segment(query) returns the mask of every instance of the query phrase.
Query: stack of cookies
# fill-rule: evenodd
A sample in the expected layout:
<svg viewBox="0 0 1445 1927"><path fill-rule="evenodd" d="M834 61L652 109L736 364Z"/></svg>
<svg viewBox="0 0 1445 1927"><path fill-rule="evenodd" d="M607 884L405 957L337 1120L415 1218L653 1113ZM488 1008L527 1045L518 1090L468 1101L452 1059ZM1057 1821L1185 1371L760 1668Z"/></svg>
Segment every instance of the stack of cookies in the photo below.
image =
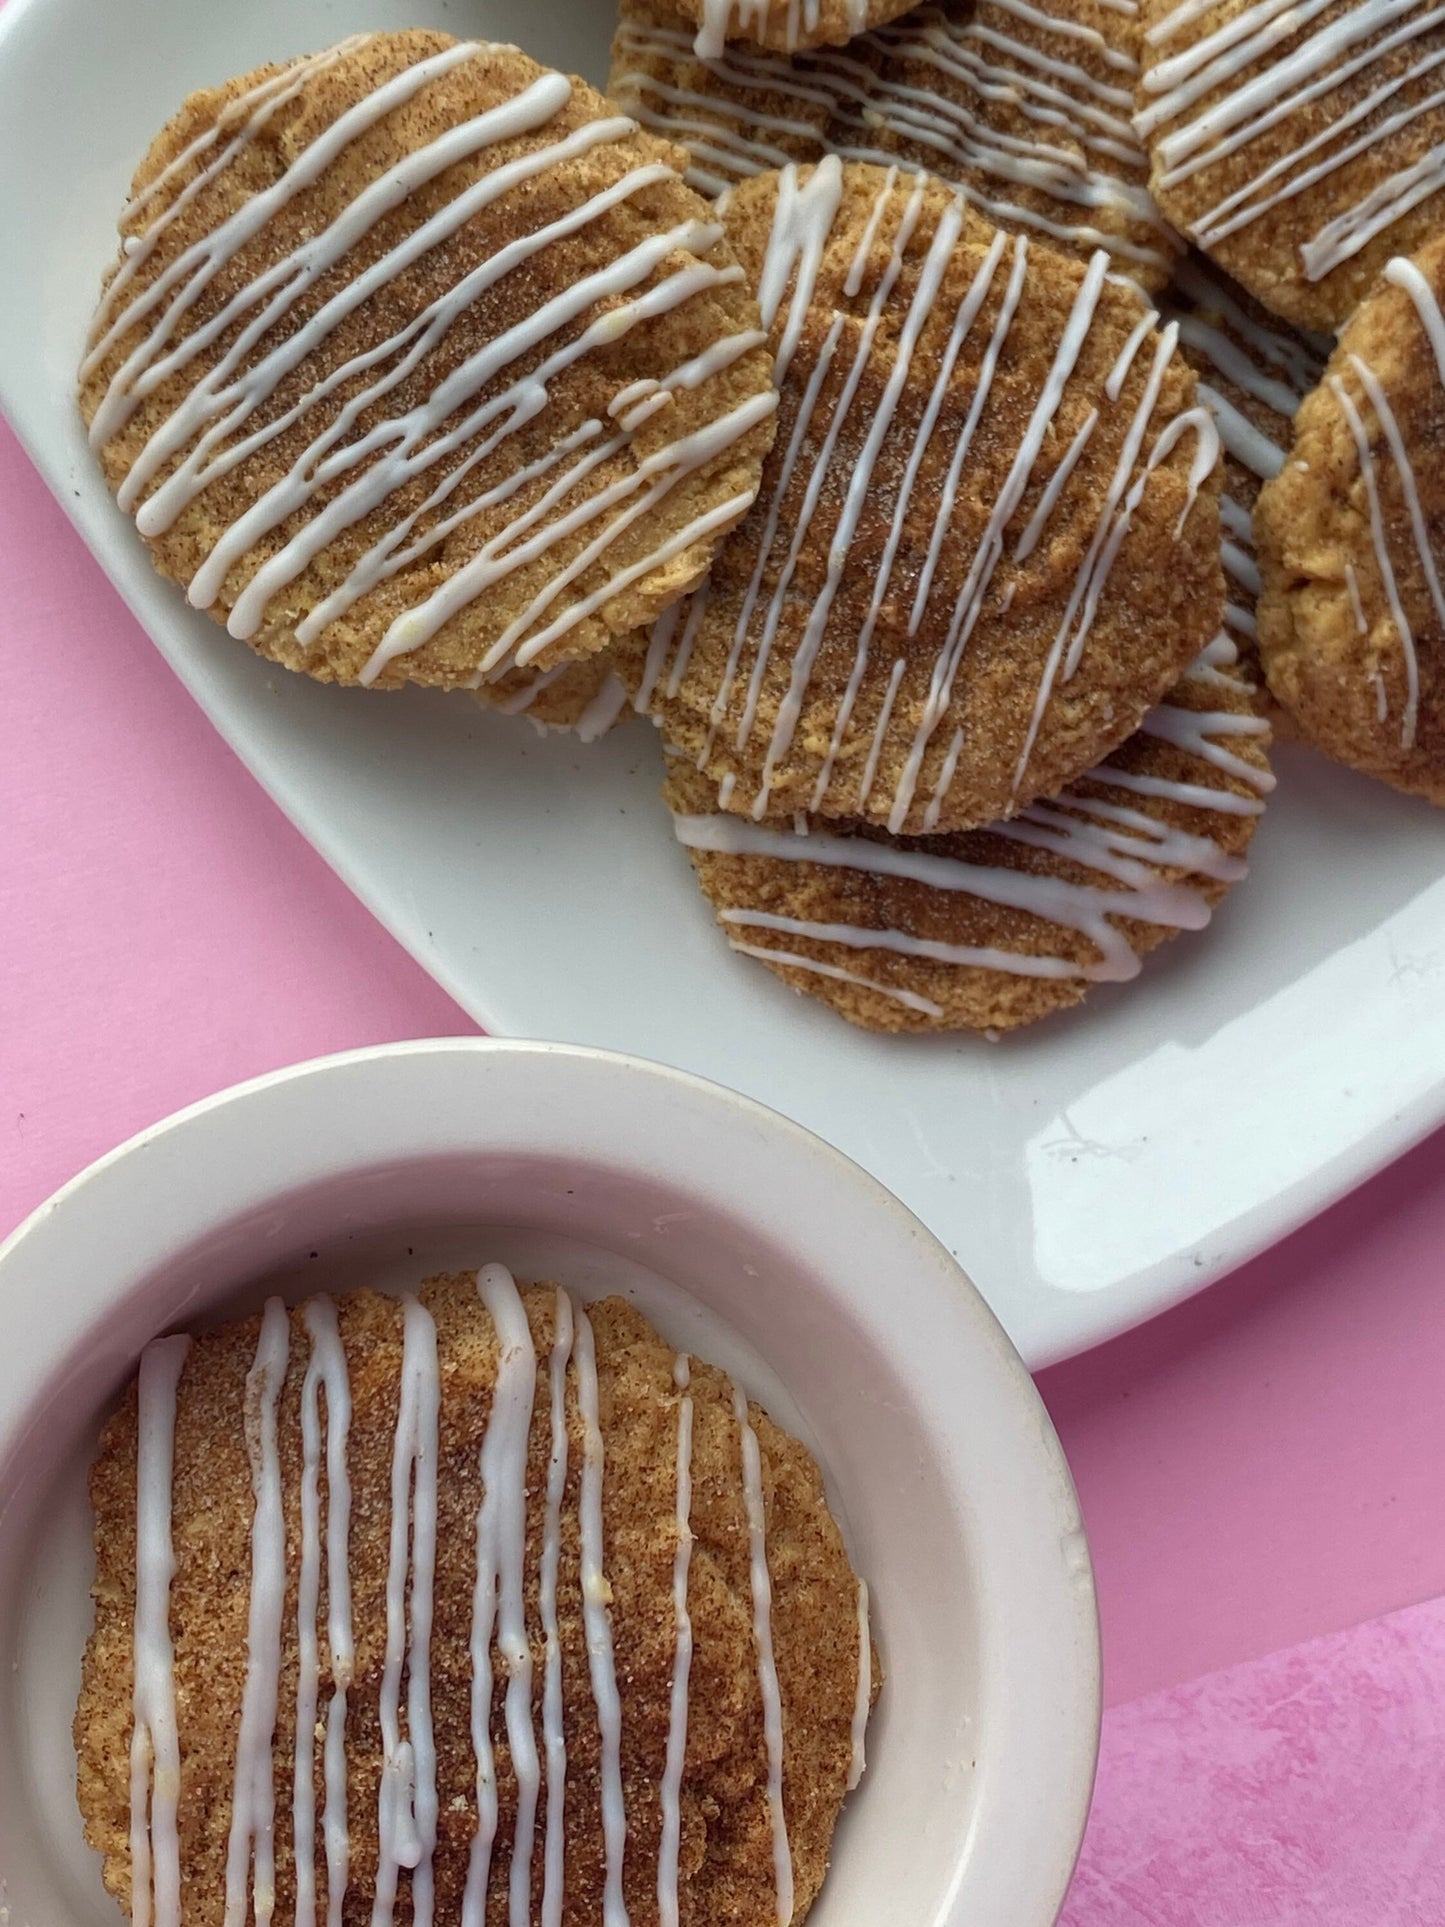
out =
<svg viewBox="0 0 1445 1927"><path fill-rule="evenodd" d="M168 574L272 659L333 681L438 683L591 738L634 709L659 726L676 829L731 946L868 1029L1014 1028L1139 971L1144 952L1200 926L1237 879L1269 790L1272 723L1401 788L1445 801L1445 99L1445 21L1389 0L797 0L623 0L607 101L507 50L430 35L367 36L191 99L142 164L83 373L82 405L108 475Z"/></svg>

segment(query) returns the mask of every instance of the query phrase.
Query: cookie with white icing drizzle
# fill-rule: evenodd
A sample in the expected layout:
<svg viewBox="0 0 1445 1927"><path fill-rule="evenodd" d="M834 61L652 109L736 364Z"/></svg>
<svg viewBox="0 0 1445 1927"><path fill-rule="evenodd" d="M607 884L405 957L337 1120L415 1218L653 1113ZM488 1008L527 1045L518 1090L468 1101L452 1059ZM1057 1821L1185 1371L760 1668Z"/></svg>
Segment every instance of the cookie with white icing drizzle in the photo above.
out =
<svg viewBox="0 0 1445 1927"><path fill-rule="evenodd" d="M985 824L1063 786L1126 738L1221 626L1224 603L1217 514L1217 434L1169 328L1098 253L1088 265L988 227L952 189L926 177L827 158L810 171L790 169L739 186L724 210L737 253L759 280L784 400L759 499L698 593L616 654L636 701L716 784L730 778L730 808L759 817L799 809L867 818L913 834Z"/></svg>
<svg viewBox="0 0 1445 1927"><path fill-rule="evenodd" d="M865 1606L813 1461L715 1368L676 1354L633 1308L616 1299L585 1307L551 1284L519 1287L500 1265L433 1281L402 1302L363 1292L264 1315L201 1337L158 1340L103 1439L90 1481L96 1517L96 1614L76 1721L80 1802L109 1887L139 1927L179 1927L183 1920L327 1927L592 1921L758 1927L804 1918L822 1880L839 1806L857 1775L878 1675Z"/></svg>
<svg viewBox="0 0 1445 1927"><path fill-rule="evenodd" d="M1222 551L1228 594L1224 625L1276 731L1287 715L1271 702L1258 660L1256 604L1260 583L1252 530L1253 510L1260 488L1284 467L1296 409L1321 378L1331 342L1296 330L1270 313L1199 254L1193 253L1177 264L1169 288L1160 303L1162 313L1180 326L1180 351L1198 373L1200 398L1213 414L1223 444Z"/></svg>
<svg viewBox="0 0 1445 1927"><path fill-rule="evenodd" d="M1255 714L1250 686L1234 667L1234 646L1222 635L1129 742L1090 775L1007 822L954 835L894 838L870 825L814 817L754 823L720 810L711 784L687 763L673 759L664 793L701 885L733 950L764 963L794 990L820 1000L861 1028L886 1032L1015 1029L1079 1002L1097 982L1125 982L1138 974L1143 956L1179 931L1204 928L1214 906L1245 873L1243 859L1273 784L1267 757L1268 725Z"/></svg>
<svg viewBox="0 0 1445 1927"><path fill-rule="evenodd" d="M1145 55L1135 124L1151 149L1154 197L1174 225L1277 314L1303 327L1332 332L1344 324L1388 257L1417 248L1445 222L1445 12L1420 0L1141 0Z"/></svg>
<svg viewBox="0 0 1445 1927"><path fill-rule="evenodd" d="M729 42L742 42L756 47L791 53L803 49L842 44L905 11L911 0L676 0L680 15L695 31L693 37L700 56L720 57Z"/></svg>
<svg viewBox="0 0 1445 1927"><path fill-rule="evenodd" d="M589 655L696 583L722 535L752 502L776 407L753 299L716 219L676 173L685 157L620 115L583 83L543 69L515 49L417 32L370 35L192 96L151 147L120 220L122 246L93 323L81 374L81 407L105 474L166 576L263 655L327 681L457 686Z"/></svg>
<svg viewBox="0 0 1445 1927"><path fill-rule="evenodd" d="M1342 335L1321 382L1299 410L1290 458L1259 496L1254 519L1263 586L1259 609L1260 649L1271 689L1305 739L1335 759L1445 806L1445 347L1445 240L1443 235L1412 258L1393 259Z"/></svg>
<svg viewBox="0 0 1445 1927"><path fill-rule="evenodd" d="M1000 227L1036 236L1087 257L1097 246L1109 250L1119 268L1152 289L1162 285L1178 245L1149 194L1147 155L1130 122L1140 43L1133 5L1108 5L1096 0L951 0L921 6L842 48L791 57L732 47L716 58L702 58L672 0L623 0L609 83L610 96L644 125L681 143L692 157L688 180L711 196L762 171L835 153L842 158L926 170L962 189L971 205Z"/></svg>

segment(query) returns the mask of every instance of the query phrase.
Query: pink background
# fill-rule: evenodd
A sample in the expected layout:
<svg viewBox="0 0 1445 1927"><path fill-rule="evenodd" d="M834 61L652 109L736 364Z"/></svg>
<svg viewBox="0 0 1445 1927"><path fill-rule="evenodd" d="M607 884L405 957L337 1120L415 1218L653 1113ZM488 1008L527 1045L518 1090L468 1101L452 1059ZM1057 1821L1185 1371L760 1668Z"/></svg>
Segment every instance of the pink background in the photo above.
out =
<svg viewBox="0 0 1445 1927"><path fill-rule="evenodd" d="M0 1232L8 1229L85 1163L167 1112L235 1081L314 1054L389 1039L470 1031L471 1023L367 915L262 793L165 668L3 426L0 432L0 879ZM1093 1545L1107 1629L1107 1697L1115 1703L1445 1591L1445 1403L1442 1397L1441 1251L1445 1251L1445 1135L1247 1269L1143 1330L1042 1376L1078 1480Z"/></svg>

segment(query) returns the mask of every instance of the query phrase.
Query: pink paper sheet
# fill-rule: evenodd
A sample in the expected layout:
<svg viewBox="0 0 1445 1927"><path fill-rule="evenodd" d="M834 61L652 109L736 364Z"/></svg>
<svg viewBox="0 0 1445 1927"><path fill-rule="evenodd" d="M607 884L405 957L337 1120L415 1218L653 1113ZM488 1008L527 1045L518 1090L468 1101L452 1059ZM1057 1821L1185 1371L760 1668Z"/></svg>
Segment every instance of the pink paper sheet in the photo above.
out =
<svg viewBox="0 0 1445 1927"><path fill-rule="evenodd" d="M1440 1927L1445 1920L1445 1599L1436 1599L1117 1708L1107 1714L1096 1802L1079 1871L1060 1927Z"/></svg>

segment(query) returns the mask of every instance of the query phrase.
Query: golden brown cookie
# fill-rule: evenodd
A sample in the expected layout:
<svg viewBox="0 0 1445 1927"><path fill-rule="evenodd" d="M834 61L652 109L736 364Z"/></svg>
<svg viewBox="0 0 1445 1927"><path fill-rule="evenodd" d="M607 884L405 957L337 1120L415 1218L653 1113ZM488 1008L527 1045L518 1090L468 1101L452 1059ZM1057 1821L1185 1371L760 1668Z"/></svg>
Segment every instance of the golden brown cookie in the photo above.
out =
<svg viewBox="0 0 1445 1927"><path fill-rule="evenodd" d="M699 53L713 58L722 55L728 42L739 41L758 47L789 53L803 49L843 44L905 11L910 0L676 0L680 16L692 26Z"/></svg>
<svg viewBox="0 0 1445 1927"><path fill-rule="evenodd" d="M1195 396L1195 378L1136 290L1106 272L989 228L940 182L828 158L811 171L761 177L736 189L725 212L738 255L760 280L784 395L779 428L758 501L695 598L616 652L621 675L673 745L727 790L730 808L760 816L799 809L866 818L912 834L984 824L1062 788L1127 737L1221 626L1215 427Z"/></svg>
<svg viewBox="0 0 1445 1927"><path fill-rule="evenodd" d="M81 407L107 478L150 546L158 568L263 655L327 681L463 685L514 666L538 669L591 654L693 585L754 494L775 406L753 298L714 218L676 173L680 152L637 130L583 83L545 70L514 49L413 32L357 36L317 56L261 70L190 98L141 162L82 370Z"/></svg>
<svg viewBox="0 0 1445 1927"><path fill-rule="evenodd" d="M1290 460L1260 495L1254 519L1264 586L1259 611L1261 652L1271 688L1306 740L1342 762L1445 806L1445 355L1445 239L1443 235L1412 259L1394 259L1342 335L1322 381L1299 410Z"/></svg>
<svg viewBox="0 0 1445 1927"><path fill-rule="evenodd" d="M699 879L733 948L766 964L796 991L820 999L857 1026L878 1031L1008 1030L1079 1002L1095 983L1133 979L1145 954L1182 929L1201 929L1228 888L1246 873L1242 861L1273 783L1267 759L1268 727L1254 712L1250 685L1234 670L1232 645L1222 636L1129 742L1055 801L1036 803L1010 822L948 836L893 838L869 824L815 818L757 824L720 811L708 780L683 761L671 762L665 796Z"/></svg>
<svg viewBox="0 0 1445 1927"><path fill-rule="evenodd" d="M1277 729L1282 713L1270 701L1258 661L1256 604L1260 583L1252 530L1253 509L1261 486L1283 468L1297 408L1321 377L1331 342L1301 333L1273 316L1196 252L1177 264L1160 310L1180 325L1180 351L1198 373L1200 399L1210 408L1223 443L1222 550L1228 593L1224 625L1239 652L1241 662Z"/></svg>
<svg viewBox="0 0 1445 1927"><path fill-rule="evenodd" d="M608 92L646 127L680 142L691 154L690 182L713 196L762 170L837 153L841 158L926 170L961 189L972 206L998 225L1085 255L1102 245L1121 269L1152 289L1162 285L1178 246L1149 194L1147 158L1130 120L1141 39L1132 13L1091 0L1045 0L1022 9L1000 0L953 0L921 6L843 49L788 56L734 48L711 60L697 54L691 29L671 0L623 0Z"/></svg>
<svg viewBox="0 0 1445 1927"><path fill-rule="evenodd" d="M541 730L575 734L584 744L597 741L632 712L626 688L615 671L611 652L605 651L579 662L561 664L544 671L513 671L495 685L486 685L477 692L486 706L500 709L504 714L525 716Z"/></svg>
<svg viewBox="0 0 1445 1927"><path fill-rule="evenodd" d="M1436 8L1374 0L1310 0L1142 0L1144 63L1136 125L1150 146L1154 195L1168 220L1277 314L1301 327L1333 332L1343 325L1390 255L1418 247L1445 223L1445 97L1438 78L1445 51L1445 20Z"/></svg>
<svg viewBox="0 0 1445 1927"><path fill-rule="evenodd" d="M709 1365L681 1358L621 1299L582 1308L549 1284L518 1289L495 1267L432 1281L406 1303L361 1291L150 1348L125 1404L107 1426L90 1482L96 1521L95 1617L76 1720L80 1803L110 1891L130 1906L133 1875L157 1901L152 1920L220 1921L229 1908L282 1922L339 1917L345 1927L474 1917L547 1919L658 1921L661 1894L695 1927L769 1927L788 1910L801 1921L818 1890L876 1678L859 1588L811 1458Z"/></svg>

